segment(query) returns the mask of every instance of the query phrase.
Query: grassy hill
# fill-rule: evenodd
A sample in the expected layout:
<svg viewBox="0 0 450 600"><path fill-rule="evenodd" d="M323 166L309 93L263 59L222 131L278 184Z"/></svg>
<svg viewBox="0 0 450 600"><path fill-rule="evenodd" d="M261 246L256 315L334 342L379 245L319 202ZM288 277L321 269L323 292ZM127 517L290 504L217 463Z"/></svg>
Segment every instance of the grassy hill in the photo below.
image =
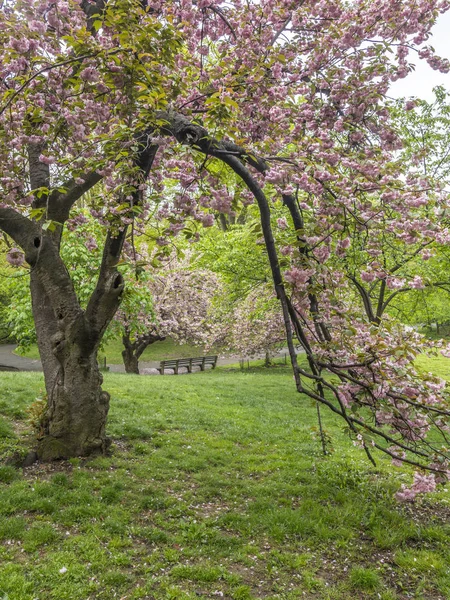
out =
<svg viewBox="0 0 450 600"><path fill-rule="evenodd" d="M28 467L22 472L10 466L0 465L0 596L13 600L52 599L56 600L119 599L186 600L195 598L240 600L263 599L308 599L343 600L365 598L388 600L412 598L434 600L450 598L450 492L445 487L432 497L410 506L396 505L392 495L402 482L411 481L411 472L393 467L382 458L375 469L344 435L341 423L324 410L323 418L335 452L323 457L316 431L316 408L311 402L294 392L290 370L282 369L236 372L217 371L177 377L140 377L107 373L104 386L112 393L109 430L113 443L111 456ZM0 373L0 458L22 449L29 430L26 409L44 386L41 375Z"/></svg>

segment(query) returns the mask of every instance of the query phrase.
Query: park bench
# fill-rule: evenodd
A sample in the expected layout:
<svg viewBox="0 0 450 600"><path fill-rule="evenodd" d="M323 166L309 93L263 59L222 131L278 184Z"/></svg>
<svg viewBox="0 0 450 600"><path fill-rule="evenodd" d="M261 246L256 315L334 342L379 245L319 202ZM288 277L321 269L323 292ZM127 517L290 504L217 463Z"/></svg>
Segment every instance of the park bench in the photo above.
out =
<svg viewBox="0 0 450 600"><path fill-rule="evenodd" d="M186 368L188 373L192 373L193 367L200 367L201 372L205 370L206 366L210 365L214 369L217 362L217 356L206 356L204 357L188 358L164 360L160 362L160 367L157 369L163 376L165 369L174 369L174 374L178 374L180 368Z"/></svg>

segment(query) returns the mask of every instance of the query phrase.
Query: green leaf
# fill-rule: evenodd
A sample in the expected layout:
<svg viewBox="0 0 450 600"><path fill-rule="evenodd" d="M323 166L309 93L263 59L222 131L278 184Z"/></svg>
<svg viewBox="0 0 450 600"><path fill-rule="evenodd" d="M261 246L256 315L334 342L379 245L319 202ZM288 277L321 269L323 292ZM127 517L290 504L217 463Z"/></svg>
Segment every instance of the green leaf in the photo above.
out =
<svg viewBox="0 0 450 600"><path fill-rule="evenodd" d="M43 217L45 212L45 208L39 208L35 209L32 209L30 212L30 218L38 221Z"/></svg>
<svg viewBox="0 0 450 600"><path fill-rule="evenodd" d="M234 101L231 97L227 96L225 96L223 101L225 105L230 106L237 109L239 108L239 106L236 101ZM249 156L251 156L250 154ZM252 158L254 158L253 156Z"/></svg>
<svg viewBox="0 0 450 600"><path fill-rule="evenodd" d="M43 230L47 230L51 232L55 231L56 227L59 223L55 221L49 220L44 223L42 227Z"/></svg>

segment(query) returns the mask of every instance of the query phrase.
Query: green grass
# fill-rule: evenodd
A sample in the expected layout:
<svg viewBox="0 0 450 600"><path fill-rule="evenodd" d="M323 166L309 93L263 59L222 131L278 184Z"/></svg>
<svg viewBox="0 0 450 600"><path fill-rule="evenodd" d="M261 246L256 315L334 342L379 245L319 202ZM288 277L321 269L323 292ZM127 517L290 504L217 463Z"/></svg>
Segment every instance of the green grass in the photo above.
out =
<svg viewBox="0 0 450 600"><path fill-rule="evenodd" d="M160 361L165 359L178 358L187 358L203 356L205 353L202 347L185 344L181 346L169 337L166 340L152 344L145 350L140 360L144 362ZM108 364L123 364L121 352L124 348L119 340L115 340L106 344L104 348L99 351L99 362L103 362L105 356ZM32 345L26 351L21 353L21 355L31 359L39 359L39 353L36 345Z"/></svg>
<svg viewBox="0 0 450 600"><path fill-rule="evenodd" d="M416 364L422 371L427 372L431 372L435 375L447 380L450 380L450 359L444 357L440 355L438 356L429 357L424 355L420 355L416 360Z"/></svg>
<svg viewBox="0 0 450 600"><path fill-rule="evenodd" d="M113 439L112 455L88 460L79 459L20 470L4 464L0 471L0 597L10 600L181 599L275 600L424 599L450 598L450 558L449 491L445 489L409 508L395 504L392 493L412 476L381 459L375 469L349 441L332 415L322 410L324 424L337 452L325 458L312 428L316 425L314 404L294 392L290 369L278 369L206 372L184 377L139 377L106 373L104 386L112 395L108 432ZM23 454L30 440L25 411L43 387L42 375L33 373L0 373L0 458L16 453Z"/></svg>

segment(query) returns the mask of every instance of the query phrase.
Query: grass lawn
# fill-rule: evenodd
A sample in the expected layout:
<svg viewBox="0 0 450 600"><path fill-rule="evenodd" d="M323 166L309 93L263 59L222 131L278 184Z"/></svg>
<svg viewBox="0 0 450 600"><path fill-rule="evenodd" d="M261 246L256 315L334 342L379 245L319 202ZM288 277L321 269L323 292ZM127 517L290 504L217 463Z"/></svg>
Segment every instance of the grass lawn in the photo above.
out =
<svg viewBox="0 0 450 600"><path fill-rule="evenodd" d="M422 372L431 372L435 375L443 379L450 380L450 359L444 357L440 355L433 357L429 357L425 355L420 355L416 360L416 364Z"/></svg>
<svg viewBox="0 0 450 600"><path fill-rule="evenodd" d="M204 356L204 349L198 346L176 344L171 338L167 338L166 340L152 344L146 349L140 359L140 361L145 362L160 361L165 359L178 358L188 358L200 356ZM123 364L122 355L123 346L119 340L115 340L106 344L104 348L100 350L98 355L99 361L102 365L105 356L107 364ZM21 354L21 355L31 359L39 359L39 353L36 345L32 345L28 350ZM211 350L208 354L215 354Z"/></svg>
<svg viewBox="0 0 450 600"><path fill-rule="evenodd" d="M314 430L316 407L294 392L289 369L279 369L237 372L216 371L176 377L140 377L107 373L104 387L112 393L109 429L113 441L112 456L34 466L22 471L9 466L0 466L0 598L11 600L75 600L112 599L185 600L222 598L226 600L277 599L289 600L408 599L437 600L450 598L450 493L448 487L412 506L399 506L391 497L401 482L410 482L410 471L395 468L382 459L375 469L348 440L331 414L323 411L323 420L337 452L324 458ZM33 373L0 373L0 458L22 449L28 431L26 408L43 387L42 375Z"/></svg>

